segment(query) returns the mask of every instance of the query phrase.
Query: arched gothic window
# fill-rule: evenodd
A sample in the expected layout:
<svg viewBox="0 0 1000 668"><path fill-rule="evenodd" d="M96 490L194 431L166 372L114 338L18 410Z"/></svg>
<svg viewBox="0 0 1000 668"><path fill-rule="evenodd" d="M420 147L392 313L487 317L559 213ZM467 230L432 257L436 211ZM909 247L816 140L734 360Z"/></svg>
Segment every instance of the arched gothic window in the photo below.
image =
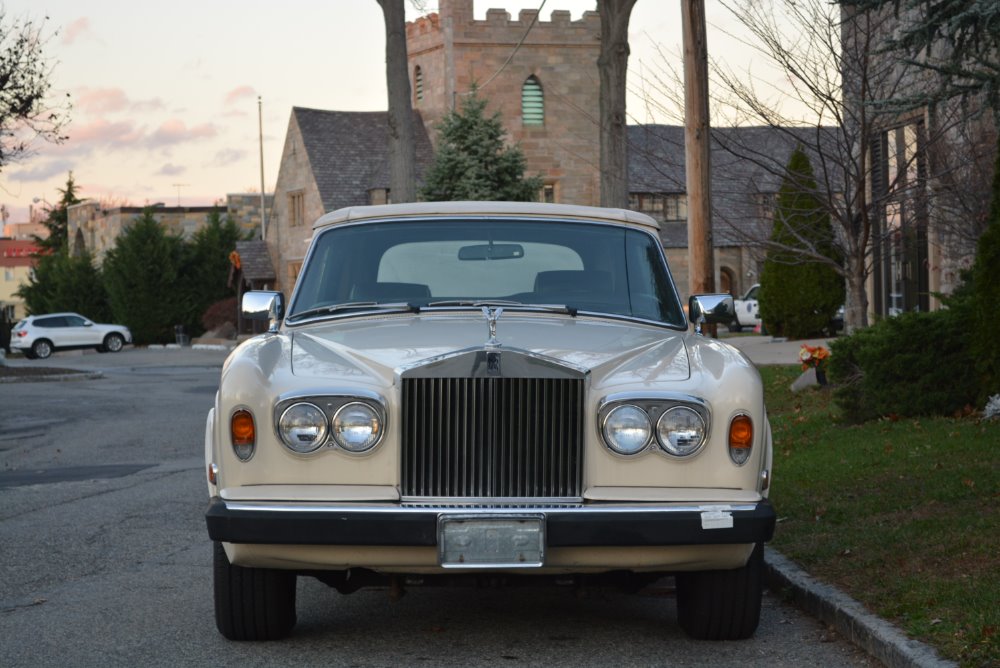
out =
<svg viewBox="0 0 1000 668"><path fill-rule="evenodd" d="M544 126L544 96L541 84L537 77L533 75L527 78L522 87L522 124L525 126Z"/></svg>

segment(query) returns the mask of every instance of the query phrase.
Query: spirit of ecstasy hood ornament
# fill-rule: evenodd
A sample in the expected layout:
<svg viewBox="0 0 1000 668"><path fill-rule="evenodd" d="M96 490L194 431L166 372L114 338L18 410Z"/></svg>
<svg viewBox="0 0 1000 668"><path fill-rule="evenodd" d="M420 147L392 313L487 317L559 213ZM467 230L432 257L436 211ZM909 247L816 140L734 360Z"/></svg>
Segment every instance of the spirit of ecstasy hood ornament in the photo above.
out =
<svg viewBox="0 0 1000 668"><path fill-rule="evenodd" d="M487 320L489 328L489 339L486 345L492 347L498 347L500 344L496 337L496 333L497 321L503 312L503 308L501 307L492 308L488 306L483 306L482 311Z"/></svg>

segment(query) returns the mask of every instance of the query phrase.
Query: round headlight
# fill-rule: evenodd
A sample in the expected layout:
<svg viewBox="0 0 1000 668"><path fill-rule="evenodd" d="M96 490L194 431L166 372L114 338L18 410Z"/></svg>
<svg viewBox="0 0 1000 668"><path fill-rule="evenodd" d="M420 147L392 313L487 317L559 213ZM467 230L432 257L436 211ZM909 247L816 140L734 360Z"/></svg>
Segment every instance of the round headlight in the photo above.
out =
<svg viewBox="0 0 1000 668"><path fill-rule="evenodd" d="M638 407L631 405L622 405L612 410L604 420L603 435L606 443L615 452L625 455L633 455L643 450L648 443L651 433L651 425L648 415Z"/></svg>
<svg viewBox="0 0 1000 668"><path fill-rule="evenodd" d="M287 447L296 453L305 454L315 451L325 443L328 431L328 424L326 415L320 408L310 403L296 403L285 410L280 417L278 427L280 436Z"/></svg>
<svg viewBox="0 0 1000 668"><path fill-rule="evenodd" d="M675 406L662 414L657 424L657 434L660 445L669 453L681 457L692 454L700 448L706 438L706 427L704 419L696 410L683 406Z"/></svg>
<svg viewBox="0 0 1000 668"><path fill-rule="evenodd" d="M367 404L356 402L347 404L340 408L334 416L332 426L333 436L338 445L349 452L359 453L367 451L377 444L382 434L382 427L380 418L376 411Z"/></svg>

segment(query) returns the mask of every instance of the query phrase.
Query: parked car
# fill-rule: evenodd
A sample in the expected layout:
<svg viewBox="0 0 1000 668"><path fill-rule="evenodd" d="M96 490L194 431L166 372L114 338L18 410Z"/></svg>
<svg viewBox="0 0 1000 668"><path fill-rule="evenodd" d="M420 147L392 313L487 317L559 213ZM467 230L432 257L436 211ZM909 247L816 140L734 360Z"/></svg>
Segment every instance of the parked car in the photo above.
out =
<svg viewBox="0 0 1000 668"><path fill-rule="evenodd" d="M58 313L52 314L29 316L17 323L12 331L11 340L11 351L20 351L29 359L46 359L55 351L73 349L94 348L101 352L118 352L127 344L132 343L132 335L129 329L123 325L95 323L77 313Z"/></svg>
<svg viewBox="0 0 1000 668"><path fill-rule="evenodd" d="M295 626L296 577L310 575L346 594L367 586L408 587L471 580L491 585L527 578L554 583L614 583L636 589L669 574L676 576L678 619L689 635L707 639L745 639L757 628L761 603L763 543L772 537L776 515L767 498L772 466L772 440L759 373L746 357L726 344L690 331L651 217L628 211L548 204L458 202L406 204L340 209L319 219L291 300L276 292L248 292L241 303L245 317L270 321L270 331L240 344L225 362L215 403L206 420L207 531L214 544L214 599L217 628L230 640L283 638ZM730 295L701 295L689 300L690 322L728 323L733 317Z"/></svg>
<svg viewBox="0 0 1000 668"><path fill-rule="evenodd" d="M759 312L758 295L760 284L754 284L744 295L742 298L734 300L735 319L728 325L730 330L734 332L739 332L745 327L754 328L761 324Z"/></svg>

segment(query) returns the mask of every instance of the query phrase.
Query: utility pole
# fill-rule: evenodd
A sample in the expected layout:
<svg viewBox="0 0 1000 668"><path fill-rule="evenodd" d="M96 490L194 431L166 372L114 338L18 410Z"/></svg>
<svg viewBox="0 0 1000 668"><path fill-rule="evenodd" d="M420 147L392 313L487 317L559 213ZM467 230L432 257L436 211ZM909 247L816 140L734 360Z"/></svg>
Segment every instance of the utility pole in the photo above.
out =
<svg viewBox="0 0 1000 668"><path fill-rule="evenodd" d="M685 108L685 146L688 223L689 295L715 292L710 176L710 136L706 26L704 0L681 0L684 56Z"/></svg>
<svg viewBox="0 0 1000 668"><path fill-rule="evenodd" d="M264 168L263 138L262 123L262 98L258 96L259 145L260 159L260 173L261 193L260 197L261 219L261 240L266 242L266 228L267 224L266 217L266 198Z"/></svg>

